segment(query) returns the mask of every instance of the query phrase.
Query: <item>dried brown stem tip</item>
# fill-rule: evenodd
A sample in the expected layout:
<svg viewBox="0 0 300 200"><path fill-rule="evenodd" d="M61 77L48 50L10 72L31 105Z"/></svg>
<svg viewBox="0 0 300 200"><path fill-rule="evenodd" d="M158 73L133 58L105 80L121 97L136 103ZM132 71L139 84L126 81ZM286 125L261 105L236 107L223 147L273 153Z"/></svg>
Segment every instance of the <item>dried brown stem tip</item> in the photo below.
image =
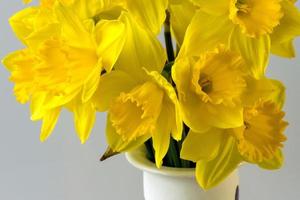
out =
<svg viewBox="0 0 300 200"><path fill-rule="evenodd" d="M118 152L113 151L109 146L106 151L102 156L100 159L100 161L104 161L111 157L115 156L116 155L121 154Z"/></svg>

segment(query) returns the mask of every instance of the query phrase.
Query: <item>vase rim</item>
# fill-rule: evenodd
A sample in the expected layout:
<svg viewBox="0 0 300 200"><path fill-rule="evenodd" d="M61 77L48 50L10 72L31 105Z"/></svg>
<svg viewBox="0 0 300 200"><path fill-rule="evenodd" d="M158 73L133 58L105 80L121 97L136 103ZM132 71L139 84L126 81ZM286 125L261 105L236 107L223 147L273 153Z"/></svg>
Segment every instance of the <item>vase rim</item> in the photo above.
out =
<svg viewBox="0 0 300 200"><path fill-rule="evenodd" d="M144 148L138 148L138 149L125 153L127 161L135 167L143 171L145 171L151 173L163 175L168 176L179 177L183 177L190 178L195 177L195 168L178 168L162 166L161 168L157 168L155 164L146 158L146 149Z"/></svg>

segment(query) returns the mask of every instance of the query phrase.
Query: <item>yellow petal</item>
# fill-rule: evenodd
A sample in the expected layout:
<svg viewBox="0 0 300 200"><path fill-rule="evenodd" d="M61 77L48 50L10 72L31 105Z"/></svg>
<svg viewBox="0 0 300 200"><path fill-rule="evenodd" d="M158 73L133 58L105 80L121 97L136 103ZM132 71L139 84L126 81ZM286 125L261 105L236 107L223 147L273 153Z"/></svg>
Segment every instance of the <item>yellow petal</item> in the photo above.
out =
<svg viewBox="0 0 300 200"><path fill-rule="evenodd" d="M181 48L180 52L179 57L187 55L192 56L198 56L202 53L208 50L214 49L218 44L222 43L226 45L228 43L228 39L234 27L232 23L226 15L214 16L207 14L202 11L197 11L193 18L191 23L188 28L186 34L185 39Z"/></svg>
<svg viewBox="0 0 300 200"><path fill-rule="evenodd" d="M229 0L212 0L208 1L204 0L192 0L192 2L199 6L202 11L208 13L208 14L217 15L222 15L227 13L229 9Z"/></svg>
<svg viewBox="0 0 300 200"><path fill-rule="evenodd" d="M113 66L117 60L125 42L125 25L121 22L117 20L102 20L96 25L95 30L95 32L97 44L99 44L97 49L97 53L102 59L103 64L104 68L107 72L110 72Z"/></svg>
<svg viewBox="0 0 300 200"><path fill-rule="evenodd" d="M150 71L156 71L160 72L164 66L166 59L166 53L154 34L152 34L138 25L136 21L127 13L123 12L120 19L126 26L126 41L123 49L116 64L116 69L120 69L130 74L140 80L144 80L144 74L143 67Z"/></svg>
<svg viewBox="0 0 300 200"><path fill-rule="evenodd" d="M92 103L90 102L84 103L80 102L80 98L77 97L76 99L71 102L68 106L73 113L74 115L74 122L77 133L78 136L82 144L86 142L90 135L92 128L93 128L96 116L96 112L94 107Z"/></svg>
<svg viewBox="0 0 300 200"><path fill-rule="evenodd" d="M154 0L156 1L150 0L138 0L140 1L132 0L126 0L127 4L126 4L129 11L129 12L133 14L144 28L148 28L150 30L155 34L156 34L160 33L163 22L164 23L166 15L166 11L168 3L168 0Z"/></svg>
<svg viewBox="0 0 300 200"><path fill-rule="evenodd" d="M54 24L49 24L44 26L38 30L37 30L33 32L29 35L24 40L27 46L32 49L38 51L39 49L43 44L43 42L47 41L50 37L51 38L59 37L61 32L61 28L60 24L56 23L52 23Z"/></svg>
<svg viewBox="0 0 300 200"><path fill-rule="evenodd" d="M56 124L61 110L60 108L55 108L57 109L49 110L43 117L43 122L41 130L40 139L42 142L46 141L48 137L49 137L53 130Z"/></svg>
<svg viewBox="0 0 300 200"><path fill-rule="evenodd" d="M266 78L256 79L248 76L247 81L247 89L244 96L244 100L243 101L246 106L251 106L253 105L260 99L268 100L274 102L281 108L282 108L285 102L285 86L279 81Z"/></svg>
<svg viewBox="0 0 300 200"><path fill-rule="evenodd" d="M276 55L288 58L293 58L297 55L296 54L293 42L295 41L293 40L289 40L285 41L281 42L283 43L273 42L271 48L271 52Z"/></svg>
<svg viewBox="0 0 300 200"><path fill-rule="evenodd" d="M23 104L27 102L30 98L35 89L36 84L34 82L34 67L35 67L37 63L34 58L34 54L33 56L30 51L26 50L21 50L8 54L2 61L3 65L11 72L11 75L10 80L15 83L14 91L17 101L18 101Z"/></svg>
<svg viewBox="0 0 300 200"><path fill-rule="evenodd" d="M175 91L171 84L161 75L157 72L155 71L151 71L153 72L147 72L147 74L151 79L153 81L162 89L165 91L165 103L167 104L171 104L171 105L168 112L169 112L169 120L171 120L171 122L172 130L171 130L173 138L178 141L181 140L182 133L183 129L182 117L179 102Z"/></svg>
<svg viewBox="0 0 300 200"><path fill-rule="evenodd" d="M47 110L44 106L45 102L47 101L47 97L48 97L47 93L43 92L38 92L40 93L34 93L34 95L32 97L30 105L31 116L31 120L35 121L36 120L42 119L45 114L46 109Z"/></svg>
<svg viewBox="0 0 300 200"><path fill-rule="evenodd" d="M162 165L162 161L168 151L170 142L170 135L172 128L172 121L170 117L170 110L172 109L172 105L168 104L164 104L159 117L157 121L156 127L152 135L153 145L153 147L155 151L155 159L156 165L159 169Z"/></svg>
<svg viewBox="0 0 300 200"><path fill-rule="evenodd" d="M237 150L237 149L234 138L230 136L226 136L228 137L224 140L222 145L218 154L213 160L209 161L201 161L197 162L196 171L196 178L200 186L204 189L209 189L219 184L235 170L241 162L242 160Z"/></svg>
<svg viewBox="0 0 300 200"><path fill-rule="evenodd" d="M268 35L260 36L253 38L249 37L242 33L239 29L235 28L234 32L231 35L229 45L230 43L230 49L231 49L240 53L246 62L250 69L249 70L253 75L254 77L259 78L263 76L264 76L267 67L269 62L270 44L270 38Z"/></svg>
<svg viewBox="0 0 300 200"><path fill-rule="evenodd" d="M9 22L14 32L21 41L25 41L23 40L34 31L34 23L35 19L38 14L39 10L38 8L28 7L30 8L27 8L18 12L12 16L9 20Z"/></svg>
<svg viewBox="0 0 300 200"><path fill-rule="evenodd" d="M84 82L82 94L82 102L85 103L90 100L96 91L98 87L100 79L100 75L102 70L102 65L101 61L100 61L89 75L87 78L88 79Z"/></svg>
<svg viewBox="0 0 300 200"><path fill-rule="evenodd" d="M64 6L64 5L60 3L55 6L55 12L58 18L58 19L62 26L62 33L63 37L65 40L70 46L82 48L87 48L89 49L95 47L95 44L91 36L87 30L83 23L83 20L79 18L78 14L76 12L72 7Z"/></svg>
<svg viewBox="0 0 300 200"><path fill-rule="evenodd" d="M273 33L271 36L272 45L271 49L272 53L281 56L290 58L295 57L295 52L293 44L293 41L295 37L300 36L300 14L299 9L295 6L293 2L287 1L283 1L282 3L282 7L284 14L284 15L280 22L280 25L275 28Z"/></svg>
<svg viewBox="0 0 300 200"><path fill-rule="evenodd" d="M93 102L94 102L97 109L97 110L102 112L107 110L114 99L119 96L121 92L128 92L135 87L138 83L128 74L124 72L119 70L116 70L102 76L100 80L99 86L93 98Z"/></svg>
<svg viewBox="0 0 300 200"><path fill-rule="evenodd" d="M211 160L215 158L219 152L220 150L220 146L223 140L224 132L220 129L212 128L207 131L202 133L198 133L191 130L189 132L183 143L181 153L181 158L187 160L194 161L192 162L197 162L201 160Z"/></svg>
<svg viewBox="0 0 300 200"><path fill-rule="evenodd" d="M127 140L123 140L121 135L118 134L115 129L110 120L110 116L109 113L107 117L106 132L106 138L110 148L112 148L114 152L124 152L132 150L137 148L141 145L145 143L151 136L151 134L141 136L137 138L136 139L136 140L129 141Z"/></svg>
<svg viewBox="0 0 300 200"><path fill-rule="evenodd" d="M196 11L196 6L188 0L184 0L186 1L177 1L171 2L169 6L170 16L171 26L172 32L175 37L177 41L177 44L181 45L184 39L185 33L187 29L187 28L191 21Z"/></svg>
<svg viewBox="0 0 300 200"><path fill-rule="evenodd" d="M32 0L23 0L23 3L28 4L29 2L30 4Z"/></svg>
<svg viewBox="0 0 300 200"><path fill-rule="evenodd" d="M260 167L264 169L271 170L276 170L281 168L284 162L284 157L282 151L283 150L278 150L275 155L272 159L266 160L258 164L259 166Z"/></svg>

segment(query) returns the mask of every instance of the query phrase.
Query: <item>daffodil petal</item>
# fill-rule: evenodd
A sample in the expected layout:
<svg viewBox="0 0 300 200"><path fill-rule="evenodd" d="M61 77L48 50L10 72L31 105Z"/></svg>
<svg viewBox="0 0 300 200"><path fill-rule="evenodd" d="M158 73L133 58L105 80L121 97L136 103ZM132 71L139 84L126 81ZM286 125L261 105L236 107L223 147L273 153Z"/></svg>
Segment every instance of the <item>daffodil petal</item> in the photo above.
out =
<svg viewBox="0 0 300 200"><path fill-rule="evenodd" d="M82 48L86 48L88 49L95 46L95 44L91 36L88 32L82 21L72 8L73 7L65 6L59 2L55 7L55 12L58 17L59 20L62 25L62 33L64 38L67 42L70 45L76 47Z"/></svg>
<svg viewBox="0 0 300 200"><path fill-rule="evenodd" d="M192 19L196 11L196 6L188 0L184 0L186 1L176 1L170 2L169 8L170 12L170 16L171 26L172 32L175 37L177 41L177 44L181 45L183 42L186 30Z"/></svg>
<svg viewBox="0 0 300 200"><path fill-rule="evenodd" d="M266 160L258 164L259 166L260 167L264 169L271 170L276 170L281 168L284 162L284 157L282 151L283 150L278 150L274 157L272 159L268 160Z"/></svg>
<svg viewBox="0 0 300 200"><path fill-rule="evenodd" d="M299 9L295 6L293 2L287 1L283 1L282 3L282 7L284 14L284 15L280 22L280 25L275 28L271 36L272 45L271 48L272 53L281 56L289 58L295 57L295 52L293 44L293 39L298 36L300 36L300 14Z"/></svg>
<svg viewBox="0 0 300 200"><path fill-rule="evenodd" d="M59 36L61 32L61 26L57 23L53 23L51 24L45 25L45 26L33 32L24 39L25 42L28 47L38 51L42 43L52 37L59 37Z"/></svg>
<svg viewBox="0 0 300 200"><path fill-rule="evenodd" d="M116 64L116 69L120 69L130 74L140 80L144 80L144 74L143 67L150 71L156 71L161 72L166 60L166 53L154 34L152 34L138 25L134 20L132 16L127 13L123 12L120 19L126 26L126 41L124 45L123 49Z"/></svg>
<svg viewBox="0 0 300 200"><path fill-rule="evenodd" d="M199 120L198 116L195 115L190 113L190 108L193 107L193 110L195 110L195 104L199 104L199 100L195 95L191 94L188 94L183 91L189 91L190 73L190 62L188 59L184 58L185 59L177 59L175 63L172 68L172 77L175 83L178 90L178 95L179 97L183 120L186 124L194 130L202 132L207 130L210 128L208 124L202 120ZM190 104L193 103L193 106Z"/></svg>
<svg viewBox="0 0 300 200"><path fill-rule="evenodd" d="M12 16L9 20L9 22L14 32L19 39L24 42L24 39L34 31L34 20L37 15L39 11L39 9L37 8L36 8L31 7L27 8L18 12Z"/></svg>
<svg viewBox="0 0 300 200"><path fill-rule="evenodd" d="M229 20L227 16L225 15L216 16L212 16L201 11L197 11L190 24L186 32L185 39L181 48L179 56L180 57L187 55L192 56L198 56L205 51L214 49L217 45L222 44L227 44L230 35L234 27L234 25Z"/></svg>
<svg viewBox="0 0 300 200"><path fill-rule="evenodd" d="M290 40L284 41L281 43L276 42L272 43L271 52L276 55L288 58L293 58L297 55L296 54L293 42L295 41L292 39Z"/></svg>
<svg viewBox="0 0 300 200"><path fill-rule="evenodd" d="M61 110L60 108L56 108L56 109L51 110L46 113L43 118L43 123L41 129L40 139L42 142L46 141L48 137L49 137L53 130L56 124Z"/></svg>
<svg viewBox="0 0 300 200"><path fill-rule="evenodd" d="M155 34L156 34L160 33L163 22L164 23L166 16L166 11L168 3L168 0L154 0L156 1L150 0L138 0L140 1L132 0L126 0L128 10L137 18L141 25L142 25L150 30Z"/></svg>
<svg viewBox="0 0 300 200"><path fill-rule="evenodd" d="M224 132L220 129L212 128L207 131L202 133L198 133L191 130L189 132L183 143L181 153L181 158L187 160L194 161L192 162L197 162L201 160L211 160L215 158L219 152L221 144L222 144Z"/></svg>
<svg viewBox="0 0 300 200"><path fill-rule="evenodd" d="M74 117L74 122L77 134L82 144L86 142L89 137L95 122L96 115L96 111L93 104L90 102L82 103L78 97L72 101L68 106L73 113Z"/></svg>
<svg viewBox="0 0 300 200"><path fill-rule="evenodd" d="M267 35L259 36L255 38L248 37L247 35L243 34L240 30L236 28L232 33L230 39L229 45L232 50L239 52L246 62L249 67L250 67L249 71L253 74L254 77L259 78L265 75L265 72L269 62L270 46L271 45L270 41L270 37Z"/></svg>
<svg viewBox="0 0 300 200"><path fill-rule="evenodd" d="M219 15L226 14L228 12L229 6L229 0L212 0L208 1L204 0L190 0L194 3L199 6L202 11L207 13L210 14L215 15Z"/></svg>
<svg viewBox="0 0 300 200"><path fill-rule="evenodd" d="M163 165L162 161L166 154L167 154L170 142L170 138L172 127L172 121L169 116L170 115L170 111L173 107L169 104L164 104L159 117L157 120L157 124L155 129L152 135L153 145L153 147L155 151L155 162L157 167L159 168Z"/></svg>
<svg viewBox="0 0 300 200"><path fill-rule="evenodd" d="M96 25L95 30L96 40L99 45L97 49L97 54L104 59L102 61L104 67L107 72L110 72L113 66L117 60L125 42L125 25L121 22L117 20L102 20Z"/></svg>
<svg viewBox="0 0 300 200"><path fill-rule="evenodd" d="M34 120L38 120L42 118L43 118L46 109L45 109L44 105L47 99L47 94L43 92L39 93L35 93L32 97L30 106L31 116L31 120L36 121Z"/></svg>
<svg viewBox="0 0 300 200"><path fill-rule="evenodd" d="M128 92L135 87L138 83L128 74L120 70L115 70L111 72L102 76L100 80L99 86L93 98L93 100L98 111L104 111L108 110L109 107L113 100L122 92Z"/></svg>
<svg viewBox="0 0 300 200"><path fill-rule="evenodd" d="M33 69L36 64L33 58L34 56L27 50L21 50L8 54L2 61L3 65L11 72L10 80L15 83L14 91L17 101L23 104L29 101L34 90L35 90L34 77Z"/></svg>
<svg viewBox="0 0 300 200"><path fill-rule="evenodd" d="M243 100L245 106L252 106L260 99L269 100L276 103L281 108L282 108L285 102L285 86L279 81L266 78L256 79L252 77L248 77L247 80L247 89L244 95Z"/></svg>
<svg viewBox="0 0 300 200"><path fill-rule="evenodd" d="M126 140L126 141L122 139L122 136L117 133L110 120L110 118L109 113L107 117L106 128L106 138L110 148L115 152L124 152L129 151L135 149L146 142L151 136L150 134L141 136L131 141Z"/></svg>
<svg viewBox="0 0 300 200"><path fill-rule="evenodd" d="M165 91L166 95L167 96L165 100L167 104L172 104L172 105L169 110L169 117L171 121L172 127L172 137L177 141L181 140L183 128L180 106L177 97L176 93L173 87L172 86L162 75L155 71L151 71L153 72L147 72L151 79Z"/></svg>
<svg viewBox="0 0 300 200"><path fill-rule="evenodd" d="M201 161L197 162L196 171L196 178L200 186L204 189L209 189L219 184L235 170L241 162L242 160L239 154L235 143L235 139L231 136L227 136L224 140L222 145L218 154L213 160L207 161Z"/></svg>
<svg viewBox="0 0 300 200"><path fill-rule="evenodd" d="M90 100L96 91L98 87L100 79L100 75L102 70L102 63L100 62L95 66L93 70L89 75L89 76L85 82L83 86L82 97L82 102L85 103Z"/></svg>

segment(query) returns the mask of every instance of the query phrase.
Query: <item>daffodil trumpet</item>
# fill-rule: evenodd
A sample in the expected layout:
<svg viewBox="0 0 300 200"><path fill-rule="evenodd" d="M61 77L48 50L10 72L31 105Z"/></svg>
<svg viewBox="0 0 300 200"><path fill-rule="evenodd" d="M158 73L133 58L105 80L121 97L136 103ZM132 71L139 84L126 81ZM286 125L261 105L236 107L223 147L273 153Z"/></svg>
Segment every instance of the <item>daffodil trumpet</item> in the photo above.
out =
<svg viewBox="0 0 300 200"><path fill-rule="evenodd" d="M105 134L108 147L101 160L146 146L146 156L159 168L166 166L180 168L194 168L197 181L203 189L209 189L218 185L237 169L242 162L256 165L264 169L273 170L281 168L284 162L283 149L286 138L284 132L288 124L284 119L285 87L283 83L266 76L270 54L291 58L296 56L293 40L300 35L300 13L293 0L157 0L40 0L38 6L29 6L13 15L9 22L16 36L23 43L24 48L11 53L1 61L11 74L10 80L14 83L14 93L18 102L30 104L31 120L42 121L40 140L44 142L48 139L53 131L63 108L74 114L74 123L77 135L81 143L85 143L89 138L98 112L107 112ZM165 44L161 43L157 37L164 28ZM32 0L22 0L27 6ZM176 51L172 44L176 44Z"/></svg>

